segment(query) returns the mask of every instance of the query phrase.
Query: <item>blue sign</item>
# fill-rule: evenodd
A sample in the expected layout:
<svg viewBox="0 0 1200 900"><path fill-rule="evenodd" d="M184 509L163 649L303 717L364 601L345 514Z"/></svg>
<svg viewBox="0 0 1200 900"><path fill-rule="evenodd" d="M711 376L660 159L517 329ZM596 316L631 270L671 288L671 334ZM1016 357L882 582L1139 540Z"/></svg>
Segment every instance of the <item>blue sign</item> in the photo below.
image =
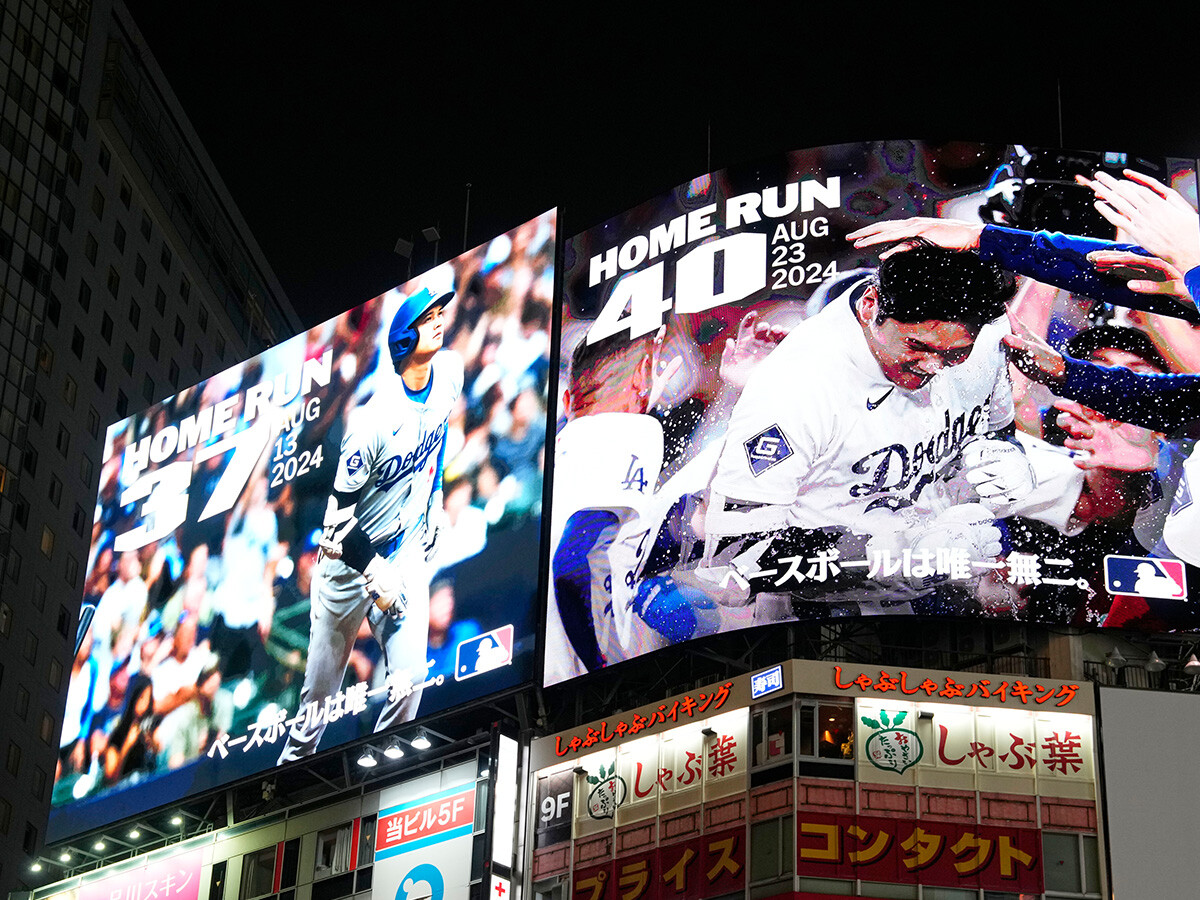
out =
<svg viewBox="0 0 1200 900"><path fill-rule="evenodd" d="M751 683L752 699L758 698L783 688L782 665L778 665L763 672L753 675Z"/></svg>

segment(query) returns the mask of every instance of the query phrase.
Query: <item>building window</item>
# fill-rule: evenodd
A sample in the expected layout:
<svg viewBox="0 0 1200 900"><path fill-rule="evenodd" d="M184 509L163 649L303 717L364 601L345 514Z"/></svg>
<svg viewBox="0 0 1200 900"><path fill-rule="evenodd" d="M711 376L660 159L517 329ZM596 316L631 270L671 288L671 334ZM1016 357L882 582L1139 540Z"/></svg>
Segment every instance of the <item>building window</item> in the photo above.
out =
<svg viewBox="0 0 1200 900"><path fill-rule="evenodd" d="M128 398L124 391L119 389L118 394L116 408L117 415L123 419L128 413Z"/></svg>
<svg viewBox="0 0 1200 900"><path fill-rule="evenodd" d="M127 234L125 229L119 221L114 225L114 244L120 253L125 252Z"/></svg>
<svg viewBox="0 0 1200 900"><path fill-rule="evenodd" d="M160 266L165 273L169 274L173 263L173 258L169 247L164 240L160 254Z"/></svg>
<svg viewBox="0 0 1200 900"><path fill-rule="evenodd" d="M95 265L98 253L98 243L93 235L89 232L85 239L85 257L91 265Z"/></svg>
<svg viewBox="0 0 1200 900"><path fill-rule="evenodd" d="M56 439L56 449L65 457L69 451L70 439L70 433L65 426L60 424Z"/></svg>
<svg viewBox="0 0 1200 900"><path fill-rule="evenodd" d="M88 418L87 425L89 433L93 438L97 438L98 434L100 421L98 412L95 408L90 406L88 412Z"/></svg>
<svg viewBox="0 0 1200 900"><path fill-rule="evenodd" d="M130 184L127 179L122 178L120 189L120 200L126 209L130 208L132 197L132 189Z"/></svg>
<svg viewBox="0 0 1200 900"><path fill-rule="evenodd" d="M131 300L129 315L129 322L136 330L139 326L140 322L140 314L141 310L139 305L136 300Z"/></svg>
<svg viewBox="0 0 1200 900"><path fill-rule="evenodd" d="M198 322L201 330L206 332L208 324L209 316L207 308L201 305L198 311Z"/></svg>
<svg viewBox="0 0 1200 900"><path fill-rule="evenodd" d="M25 641L23 654L26 661L32 664L36 662L38 646L38 640L37 636L32 630L28 630Z"/></svg>
<svg viewBox="0 0 1200 900"><path fill-rule="evenodd" d="M156 290L155 306L156 310L160 315L165 313L167 298L164 290L160 286Z"/></svg>
<svg viewBox="0 0 1200 900"><path fill-rule="evenodd" d="M64 399L68 406L73 409L75 405L77 397L77 384L71 376L67 375L64 381Z"/></svg>
<svg viewBox="0 0 1200 900"><path fill-rule="evenodd" d="M72 520L72 530L80 537L84 537L87 526L87 517L86 512L81 505L76 503ZM85 481L85 484L89 482Z"/></svg>
<svg viewBox="0 0 1200 900"><path fill-rule="evenodd" d="M64 197L60 202L60 220L65 228L69 231L73 230L75 219L75 208L71 202Z"/></svg>
<svg viewBox="0 0 1200 900"><path fill-rule="evenodd" d="M242 890L239 896L243 900L264 896L273 892L277 846L272 846L247 854L243 858L243 867Z"/></svg>
<svg viewBox="0 0 1200 900"><path fill-rule="evenodd" d="M36 852L38 845L38 830L32 823L27 821L23 839L23 848L27 855L31 855Z"/></svg>
<svg viewBox="0 0 1200 900"><path fill-rule="evenodd" d="M204 361L203 356L203 352L200 346L196 345L193 352L193 367L199 375L202 370Z"/></svg>
<svg viewBox="0 0 1200 900"><path fill-rule="evenodd" d="M67 167L68 175L75 184L79 184L82 171L82 160L76 153L71 152L68 158Z"/></svg>
<svg viewBox="0 0 1200 900"><path fill-rule="evenodd" d="M751 896L766 896L771 892L765 888L777 888L780 893L791 891L796 845L793 836L793 816L789 815L752 824L750 831L749 864L749 877L752 888Z"/></svg>
<svg viewBox="0 0 1200 900"><path fill-rule="evenodd" d="M10 775L17 777L20 768L21 756L22 755L20 746L14 741L10 740L6 756L6 769Z"/></svg>
<svg viewBox="0 0 1200 900"><path fill-rule="evenodd" d="M94 382L99 389L104 390L106 383L107 373L107 369L102 360L97 359L94 375Z"/></svg>
<svg viewBox="0 0 1200 900"><path fill-rule="evenodd" d="M150 355L154 358L158 357L161 346L161 340L157 330L152 330L148 343Z"/></svg>
<svg viewBox="0 0 1200 900"><path fill-rule="evenodd" d="M39 731L39 735L42 741L48 745L52 745L56 732L56 725L55 718L48 712L43 712Z"/></svg>
<svg viewBox="0 0 1200 900"><path fill-rule="evenodd" d="M189 298L191 286L189 281L186 276L182 276L179 287L179 293L181 298L186 302Z"/></svg>
<svg viewBox="0 0 1200 900"><path fill-rule="evenodd" d="M76 559L72 554L68 554L66 564L64 571L64 576L67 583L73 588L76 586L78 574L78 563Z"/></svg>
<svg viewBox="0 0 1200 900"><path fill-rule="evenodd" d="M93 470L93 464L89 457L85 455L81 458L80 475L81 481L87 486L91 485Z"/></svg>
<svg viewBox="0 0 1200 900"><path fill-rule="evenodd" d="M82 332L78 327L74 327L71 343L71 350L77 359L82 359L85 343L84 336Z"/></svg>
<svg viewBox="0 0 1200 900"><path fill-rule="evenodd" d="M38 612L44 611L45 598L47 589L46 585L39 577L35 577L33 596L33 605Z"/></svg>
<svg viewBox="0 0 1200 900"><path fill-rule="evenodd" d="M48 373L52 372L53 365L54 353L52 348L47 343L43 343L39 349L38 358L38 366L43 372Z"/></svg>
<svg viewBox="0 0 1200 900"><path fill-rule="evenodd" d="M799 704L797 753L799 760L799 775L804 776L852 778L854 774L853 719L853 706L842 702L805 699Z"/></svg>
<svg viewBox="0 0 1200 900"><path fill-rule="evenodd" d="M752 745L753 751L752 770L771 770L780 769L779 777L791 777L792 771L794 726L793 721L793 707L790 701L785 704L756 709L752 715Z"/></svg>
<svg viewBox="0 0 1200 900"><path fill-rule="evenodd" d="M156 388L153 378L147 372L143 379L143 393L144 401L148 404L152 402L155 394Z"/></svg>
<svg viewBox="0 0 1200 900"><path fill-rule="evenodd" d="M11 634L11 630L13 619L13 613L12 608L7 602L0 600L0 636L7 637Z"/></svg>
<svg viewBox="0 0 1200 900"><path fill-rule="evenodd" d="M106 312L102 315L101 334L102 338L107 342L111 342L114 326L114 322L109 314Z"/></svg>
<svg viewBox="0 0 1200 900"><path fill-rule="evenodd" d="M34 775L32 783L32 792L36 800L43 800L47 781L47 773L40 767L35 766Z"/></svg>
<svg viewBox="0 0 1200 900"><path fill-rule="evenodd" d="M100 148L98 158L98 162L101 169L107 175L110 169L111 154L106 145L102 141Z"/></svg>
<svg viewBox="0 0 1200 900"><path fill-rule="evenodd" d="M45 411L45 401L40 393L35 393L34 397L31 404L31 418L39 425L43 424ZM0 483L0 489L2 489L2 483Z"/></svg>
<svg viewBox="0 0 1200 900"><path fill-rule="evenodd" d="M115 268L110 267L106 282L108 290L114 298L118 295L120 284L120 277Z"/></svg>
<svg viewBox="0 0 1200 900"><path fill-rule="evenodd" d="M91 296L92 292L90 286L81 279L77 298L78 302L82 309L86 311L90 309Z"/></svg>
<svg viewBox="0 0 1200 900"><path fill-rule="evenodd" d="M61 312L61 303L57 296L52 293L47 303L46 312L47 319L56 326L58 326Z"/></svg>
<svg viewBox="0 0 1200 900"><path fill-rule="evenodd" d="M122 362L124 369L128 374L132 374L134 366L135 356L133 348L127 343L124 348Z"/></svg>
<svg viewBox="0 0 1200 900"><path fill-rule="evenodd" d="M18 552L10 547L8 555L6 570L6 576L12 583L19 583L22 559Z"/></svg>
<svg viewBox="0 0 1200 900"><path fill-rule="evenodd" d="M61 686L61 682L63 671L62 663L56 658L51 658L48 674L48 682L53 690L58 690Z"/></svg>
<svg viewBox="0 0 1200 900"><path fill-rule="evenodd" d="M138 253L135 264L135 277L139 284L144 286L147 269L147 264L144 258Z"/></svg>
<svg viewBox="0 0 1200 900"><path fill-rule="evenodd" d="M98 187L93 190L91 205L92 210L98 219L103 219L105 204L105 199Z"/></svg>
<svg viewBox="0 0 1200 900"><path fill-rule="evenodd" d="M55 541L55 536L53 531L48 525L44 525L41 540L40 547L41 551L48 559L52 558Z"/></svg>
<svg viewBox="0 0 1200 900"><path fill-rule="evenodd" d="M1060 893L1075 896L1100 897L1099 854L1096 835L1058 833L1043 831L1043 863L1046 898L1057 897Z"/></svg>
<svg viewBox="0 0 1200 900"><path fill-rule="evenodd" d="M317 837L316 860L314 872L314 881L340 874L349 871L352 853L353 823L346 824L319 832Z"/></svg>
<svg viewBox="0 0 1200 900"><path fill-rule="evenodd" d="M30 698L30 694L27 688L23 685L18 685L18 689L16 693L14 708L16 715L23 720L27 720Z"/></svg>
<svg viewBox="0 0 1200 900"><path fill-rule="evenodd" d="M174 332L175 340L182 346L185 335L185 326L181 316L177 315L174 328Z"/></svg>
<svg viewBox="0 0 1200 900"><path fill-rule="evenodd" d="M62 489L63 485L57 475L52 475L48 492L48 496L52 504L57 508L61 504Z"/></svg>
<svg viewBox="0 0 1200 900"><path fill-rule="evenodd" d="M148 242L151 240L152 232L152 225L148 213L144 212L143 213L140 225L140 231L144 240Z"/></svg>
<svg viewBox="0 0 1200 900"><path fill-rule="evenodd" d="M180 372L178 364L174 359L172 359L169 366L169 380L173 388L178 388Z"/></svg>

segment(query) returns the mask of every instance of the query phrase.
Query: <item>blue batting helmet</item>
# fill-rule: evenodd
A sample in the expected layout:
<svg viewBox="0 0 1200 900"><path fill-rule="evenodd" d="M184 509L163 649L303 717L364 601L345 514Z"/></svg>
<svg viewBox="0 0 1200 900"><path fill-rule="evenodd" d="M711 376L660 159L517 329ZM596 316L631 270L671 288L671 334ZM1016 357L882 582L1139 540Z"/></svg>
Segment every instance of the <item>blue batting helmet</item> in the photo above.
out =
<svg viewBox="0 0 1200 900"><path fill-rule="evenodd" d="M419 339L416 323L424 313L435 306L444 306L455 296L453 291L435 294L427 288L423 288L404 300L393 318L388 335L388 346L395 369L399 372L416 347Z"/></svg>

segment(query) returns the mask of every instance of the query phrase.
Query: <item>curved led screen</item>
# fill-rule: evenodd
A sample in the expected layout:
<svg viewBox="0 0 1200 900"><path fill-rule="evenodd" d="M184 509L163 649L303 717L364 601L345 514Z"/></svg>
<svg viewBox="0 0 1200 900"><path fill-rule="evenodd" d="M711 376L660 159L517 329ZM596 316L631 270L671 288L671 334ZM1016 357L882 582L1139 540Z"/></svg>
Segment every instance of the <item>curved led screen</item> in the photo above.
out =
<svg viewBox="0 0 1200 900"><path fill-rule="evenodd" d="M1200 370L1196 306L1188 290L1200 269L1200 232L1195 211L1195 161L982 144L891 141L807 149L701 176L569 240L565 265L545 683L553 684L678 642L782 620L879 615L970 617L1168 629L1195 627L1187 575L1200 558L1187 479L1192 447L1185 430L1196 416L1196 379L1145 375Z"/></svg>

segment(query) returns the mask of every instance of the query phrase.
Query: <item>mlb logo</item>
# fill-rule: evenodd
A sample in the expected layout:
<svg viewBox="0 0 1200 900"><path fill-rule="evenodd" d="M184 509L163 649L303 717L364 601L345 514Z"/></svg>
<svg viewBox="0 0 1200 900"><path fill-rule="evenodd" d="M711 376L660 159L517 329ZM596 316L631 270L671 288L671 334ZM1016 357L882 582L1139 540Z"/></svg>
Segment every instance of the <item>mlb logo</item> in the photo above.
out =
<svg viewBox="0 0 1200 900"><path fill-rule="evenodd" d="M752 474L756 477L768 469L793 455L793 451L779 426L774 424L744 442L744 447Z"/></svg>
<svg viewBox="0 0 1200 900"><path fill-rule="evenodd" d="M1185 600L1187 596L1184 565L1181 561L1172 559L1107 555L1104 560L1106 588L1110 594L1122 594L1150 598Z"/></svg>
<svg viewBox="0 0 1200 900"><path fill-rule="evenodd" d="M782 666L778 665L770 669L753 675L751 684L752 690L752 700L783 688Z"/></svg>
<svg viewBox="0 0 1200 900"><path fill-rule="evenodd" d="M509 664L512 660L514 626L509 624L459 643L456 649L455 680L460 681Z"/></svg>

